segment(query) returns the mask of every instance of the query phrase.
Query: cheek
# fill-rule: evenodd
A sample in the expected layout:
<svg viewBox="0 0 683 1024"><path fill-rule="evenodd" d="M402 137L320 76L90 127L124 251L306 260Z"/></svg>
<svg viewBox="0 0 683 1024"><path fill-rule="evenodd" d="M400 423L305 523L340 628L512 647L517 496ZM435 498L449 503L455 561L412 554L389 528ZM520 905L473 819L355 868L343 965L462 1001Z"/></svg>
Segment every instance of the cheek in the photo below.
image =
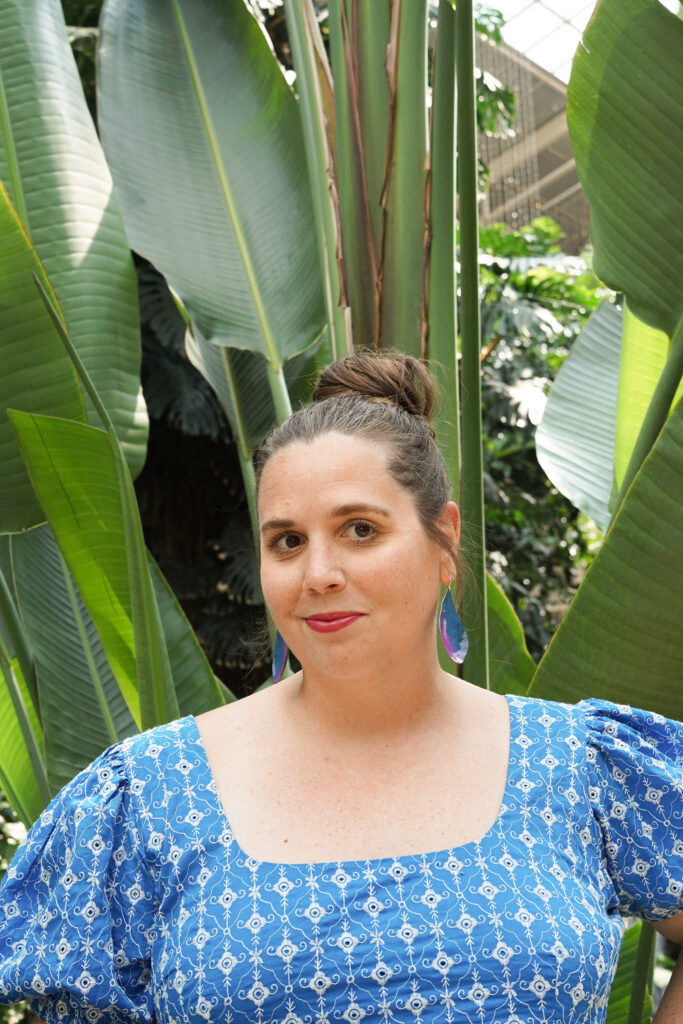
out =
<svg viewBox="0 0 683 1024"><path fill-rule="evenodd" d="M276 613L280 609L286 608L295 598L299 591L299 584L295 572L287 571L288 567L285 563L274 565L262 564L260 578L264 599L270 610Z"/></svg>

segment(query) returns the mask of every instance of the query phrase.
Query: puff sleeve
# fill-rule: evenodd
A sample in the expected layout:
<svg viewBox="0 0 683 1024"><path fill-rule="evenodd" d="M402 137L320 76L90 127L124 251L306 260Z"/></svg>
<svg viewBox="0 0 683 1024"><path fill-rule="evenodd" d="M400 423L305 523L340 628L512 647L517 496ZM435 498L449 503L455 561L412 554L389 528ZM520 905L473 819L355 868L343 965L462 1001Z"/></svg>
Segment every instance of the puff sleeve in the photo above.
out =
<svg viewBox="0 0 683 1024"><path fill-rule="evenodd" d="M593 814L601 834L604 866L614 890L614 908L624 915L635 915L654 921L663 920L683 911L683 725L655 713L597 700L583 702L587 709L587 746L589 794Z"/></svg>
<svg viewBox="0 0 683 1024"><path fill-rule="evenodd" d="M145 863L141 833L138 828L134 802L135 785L125 771L125 741L108 749L59 793L33 825L21 847L16 852L0 888L0 1002L13 1002L29 997L32 1011L49 1024L79 1024L83 1022L151 1022L154 1014L149 983L155 904L153 880Z"/></svg>

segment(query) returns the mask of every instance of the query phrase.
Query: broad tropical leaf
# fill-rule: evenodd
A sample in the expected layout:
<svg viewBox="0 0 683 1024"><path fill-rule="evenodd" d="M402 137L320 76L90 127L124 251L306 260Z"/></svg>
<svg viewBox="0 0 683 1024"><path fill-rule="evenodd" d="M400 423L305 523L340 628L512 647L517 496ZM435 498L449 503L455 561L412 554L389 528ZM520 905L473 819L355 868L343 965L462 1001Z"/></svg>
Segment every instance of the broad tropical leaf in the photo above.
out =
<svg viewBox="0 0 683 1024"><path fill-rule="evenodd" d="M6 410L10 404L25 411L46 413L82 421L86 418L84 401L77 376L37 290L31 275L35 274L55 299L43 267L14 210L7 194L0 183L0 307L2 311L0 322L0 474L0 532L16 532L44 522L44 515L30 484Z"/></svg>
<svg viewBox="0 0 683 1024"><path fill-rule="evenodd" d="M32 483L65 558L97 626L110 665L138 727L146 728L177 717L178 708L158 606L149 574L141 526L132 483L116 436L110 425L107 432L68 420L9 411ZM100 402L89 380L87 383L95 402ZM67 335L63 335L73 359L74 352Z"/></svg>
<svg viewBox="0 0 683 1024"><path fill-rule="evenodd" d="M150 554L148 552L148 562L164 633L180 715L197 715L235 699L231 691L214 676L201 646L171 588Z"/></svg>
<svg viewBox="0 0 683 1024"><path fill-rule="evenodd" d="M615 433L623 316L619 308L604 300L591 315L556 377L549 395L542 418L536 433L536 450L539 463L553 484L604 531L611 521L609 502L613 486Z"/></svg>
<svg viewBox="0 0 683 1024"><path fill-rule="evenodd" d="M111 176L89 113L68 39L60 0L23 0L0 4L0 174L57 295L76 348L89 371L113 421L133 477L140 471L145 460L148 423L139 381L141 355L136 277L118 206L112 190ZM35 374L41 352L34 353L32 337L16 337L15 344L31 355L30 374ZM86 395L85 401L90 423L100 423ZM65 413L44 403L41 411L59 416ZM16 401L14 407L37 410L35 405L22 406Z"/></svg>
<svg viewBox="0 0 683 1024"><path fill-rule="evenodd" d="M121 497L106 433L88 425L51 417L29 415L10 410L9 415L34 487L60 548L94 620L114 675L138 728L141 724L131 603L129 569L126 557L126 541Z"/></svg>
<svg viewBox="0 0 683 1024"><path fill-rule="evenodd" d="M96 626L61 555L50 527L46 525L10 538L17 602L36 660L48 777L53 795L110 744L139 731L109 665ZM182 611L152 557L147 558L160 609L180 714L199 714L225 702L225 696L206 663L206 659ZM40 587L34 586L37 579L43 581ZM4 757L4 739L0 750Z"/></svg>
<svg viewBox="0 0 683 1024"><path fill-rule="evenodd" d="M591 567L540 663L529 690L532 696L574 702L590 695L646 707L676 719L683 719L683 693L679 685L681 670L680 626L682 613L680 583L683 576L683 533L680 521L681 480L683 476L683 400L677 404L629 490Z"/></svg>
<svg viewBox="0 0 683 1024"><path fill-rule="evenodd" d="M276 422L276 412L268 386L266 360L252 352L209 343L193 323L186 328L185 347L189 359L213 388L228 419L235 441L245 441L245 455L249 455L256 448ZM285 363L284 372L294 407L299 398L308 400L310 396L310 382L313 366L313 350L308 350ZM326 339L330 336L325 331L322 338Z"/></svg>
<svg viewBox="0 0 683 1024"><path fill-rule="evenodd" d="M625 930L614 979L609 998L605 1019L605 1024L629 1024L629 1010L636 966L638 946L642 928L642 923L638 922ZM652 1011L652 998L649 993L644 1000L642 1015L642 1024L650 1024Z"/></svg>
<svg viewBox="0 0 683 1024"><path fill-rule="evenodd" d="M96 626L64 561L48 524L10 539L17 605L31 644L35 660L45 741L45 753L49 783L53 794L112 743L135 733L138 729L109 664ZM75 615L81 616L82 633ZM88 647L87 654L82 641L85 637ZM98 700L98 687L103 698Z"/></svg>
<svg viewBox="0 0 683 1024"><path fill-rule="evenodd" d="M487 572L487 607L488 629L489 671L489 684L491 689L499 693L514 693L520 695L524 694L537 667L527 649L522 626L508 598L492 577Z"/></svg>
<svg viewBox="0 0 683 1024"><path fill-rule="evenodd" d="M260 353L277 371L289 357L311 345L325 322L321 275L301 127L296 103L262 31L243 3L175 1L165 5L149 0L108 0L103 10L99 51L99 111L101 132L132 247L161 269L207 341Z"/></svg>
<svg viewBox="0 0 683 1024"><path fill-rule="evenodd" d="M25 826L29 827L45 806L19 723L3 674L8 671L8 667L0 665L0 722L2 722L2 741L0 745L0 786ZM11 670L24 698L32 726L39 743L42 743L41 727L31 701L17 660L12 658Z"/></svg>
<svg viewBox="0 0 683 1024"><path fill-rule="evenodd" d="M649 325L664 331L672 337L683 312L683 192L680 187L681 152L680 140L683 135L683 60L683 22L657 0L600 0L575 57L568 90L568 123L579 177L591 209L591 227L595 273L610 287L625 294L633 313Z"/></svg>
<svg viewBox="0 0 683 1024"><path fill-rule="evenodd" d="M629 304L625 302L621 352L614 452L614 474L616 491L621 486L637 438L658 381L664 369L670 349L670 340L664 332L648 326L640 320L631 312ZM672 405L681 394L681 384Z"/></svg>

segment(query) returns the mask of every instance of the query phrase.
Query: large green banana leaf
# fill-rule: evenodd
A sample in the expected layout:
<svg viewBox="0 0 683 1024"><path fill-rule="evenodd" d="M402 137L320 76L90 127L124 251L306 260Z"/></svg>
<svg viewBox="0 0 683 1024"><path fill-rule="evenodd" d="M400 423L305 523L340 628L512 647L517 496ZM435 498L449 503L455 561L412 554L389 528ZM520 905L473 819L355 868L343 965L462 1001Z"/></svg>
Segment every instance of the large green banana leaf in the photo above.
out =
<svg viewBox="0 0 683 1024"><path fill-rule="evenodd" d="M45 741L45 754L50 785L54 793L114 741L136 733L137 727L109 665L97 628L71 575L66 568L50 527L46 525L10 539L17 602L35 657ZM199 714L223 702L218 685L207 670L205 657L183 613L152 558L147 556L160 611L180 714ZM37 578L44 582L41 587L34 586ZM84 720L88 723L87 733L83 729ZM104 700L98 699L98 688Z"/></svg>
<svg viewBox="0 0 683 1024"><path fill-rule="evenodd" d="M50 527L46 525L9 538L15 585L14 592L23 625L30 639L35 662L45 746L45 758L50 788L53 794L113 742L137 732L137 726L110 667L96 626L62 557Z"/></svg>
<svg viewBox="0 0 683 1024"><path fill-rule="evenodd" d="M0 532L15 532L44 521L44 515L31 486L6 411L9 404L28 412L46 412L84 422L86 416L84 402L77 376L33 281L34 273L47 289L51 288L39 259L14 210L7 194L0 184L0 308L2 312L0 319L0 500Z"/></svg>
<svg viewBox="0 0 683 1024"><path fill-rule="evenodd" d="M173 682L178 704L178 715L198 715L225 703L234 701L234 694L212 672L202 648L170 586L148 551L148 563L158 605L169 658Z"/></svg>
<svg viewBox="0 0 683 1024"><path fill-rule="evenodd" d="M277 371L290 356L312 345L325 323L320 267L301 127L296 103L262 31L243 3L183 0L108 0L103 10L99 49L99 115L101 132L132 247L152 261L164 273L207 341L258 352Z"/></svg>
<svg viewBox="0 0 683 1024"><path fill-rule="evenodd" d="M262 357L248 351L213 345L203 338L197 326L191 323L186 330L185 346L188 357L213 388L229 421L236 443L244 442L244 454L248 457L263 439L276 421L276 412L269 389L265 362ZM291 358L285 365L284 372L293 407L310 399L312 370L312 353L308 350ZM316 348L317 356L325 353L327 347L323 345L322 353ZM329 338L325 330L324 339Z"/></svg>
<svg viewBox="0 0 683 1024"><path fill-rule="evenodd" d="M12 659L9 666L0 663L0 721L2 725L2 741L0 745L0 786L27 829L38 816L46 804L46 795L41 794L37 775L32 764L16 712L10 697L7 675L11 672L14 678L10 683L19 686L38 744L42 744L42 731L23 679L17 659Z"/></svg>
<svg viewBox="0 0 683 1024"><path fill-rule="evenodd" d="M614 452L614 473L615 493L621 487L649 405L661 376L665 369L671 345L668 337L664 332L648 326L632 313L629 304L625 302L620 364ZM683 386L680 382L672 404L676 404Z"/></svg>
<svg viewBox="0 0 683 1024"><path fill-rule="evenodd" d="M487 591L488 650L489 672L489 688L499 693L509 693L524 694L535 672L536 665L527 648L521 623L506 595L488 572L486 577Z"/></svg>
<svg viewBox="0 0 683 1024"><path fill-rule="evenodd" d="M680 368L667 358L683 312L683 190L680 186L680 139L683 134L683 108L679 100L683 83L683 23L655 0L601 0L574 61L568 96L568 119L579 175L590 205L595 270L606 283L627 296L624 318L617 340L617 314L604 305L594 313L555 381L537 437L538 459L556 486L606 530L611 520L622 485L627 486L637 465L629 468L632 455L639 464L680 392ZM639 437L649 405L653 418L638 446Z"/></svg>
<svg viewBox="0 0 683 1024"><path fill-rule="evenodd" d="M91 375L114 424L133 477L141 470L145 458L148 422L139 380L141 354L136 278L108 168L89 113L69 43L59 0L23 0L0 3L0 175L58 296L73 342ZM14 345L23 349L30 375L45 365L30 333L14 337ZM49 408L47 393L41 412L64 415L60 408ZM98 423L87 395L85 399L89 422ZM5 466L0 463L3 487L6 479ZM29 386L22 380L22 392Z"/></svg>
<svg viewBox="0 0 683 1024"><path fill-rule="evenodd" d="M602 546L539 665L529 691L534 696L571 702L590 696L643 706L677 719L683 719L683 691L679 684L681 673L681 580L683 576L683 532L681 528L681 480L683 476L683 399L669 417L657 441L637 475L608 532Z"/></svg>
<svg viewBox="0 0 683 1024"><path fill-rule="evenodd" d="M633 313L649 325L673 335L683 312L683 193L681 186L681 139L683 135L683 22L656 0L601 0L586 30L574 61L568 91L568 123L579 176L591 209L591 235L594 248L594 269L599 278L614 290L625 293Z"/></svg>
<svg viewBox="0 0 683 1024"><path fill-rule="evenodd" d="M140 697L137 683L135 643L122 501L106 433L88 425L51 417L35 416L10 410L9 414L33 485L65 559L92 614L112 670L137 726L141 726Z"/></svg>
<svg viewBox="0 0 683 1024"><path fill-rule="evenodd" d="M629 1012L636 968L639 941L643 926L643 922L638 922L625 930L616 971L609 998L605 1019L605 1024L631 1024L629 1017ZM651 996L648 992L643 1001L642 1014L637 1024L650 1024L653 1005Z"/></svg>
<svg viewBox="0 0 683 1024"><path fill-rule="evenodd" d="M648 326L632 314L626 303L623 310L605 300L592 314L561 368L552 386L536 436L536 450L539 463L555 486L605 531L611 521L616 495L622 483L648 407L666 362L671 343L664 333ZM673 404L682 395L680 383Z"/></svg>
<svg viewBox="0 0 683 1024"><path fill-rule="evenodd" d="M9 412L32 480L57 540L95 624L114 676L137 726L145 727L180 713L175 685L179 682L171 668L168 644L180 645L177 649L178 664L194 659L192 687L188 702L201 709L214 706L225 699L184 617L165 585L156 583L159 596L143 605L144 572L149 576L148 557L139 547L142 535L140 525L130 520L132 515L119 474L119 466L107 434L90 426L61 419ZM161 650L160 671L150 668L155 646ZM182 672L191 671L189 663Z"/></svg>
<svg viewBox="0 0 683 1024"><path fill-rule="evenodd" d="M557 375L550 392L542 418L536 433L536 451L539 463L553 484L604 531L608 528L611 518L609 502L613 484L615 433L623 316L619 308L605 300L592 313Z"/></svg>

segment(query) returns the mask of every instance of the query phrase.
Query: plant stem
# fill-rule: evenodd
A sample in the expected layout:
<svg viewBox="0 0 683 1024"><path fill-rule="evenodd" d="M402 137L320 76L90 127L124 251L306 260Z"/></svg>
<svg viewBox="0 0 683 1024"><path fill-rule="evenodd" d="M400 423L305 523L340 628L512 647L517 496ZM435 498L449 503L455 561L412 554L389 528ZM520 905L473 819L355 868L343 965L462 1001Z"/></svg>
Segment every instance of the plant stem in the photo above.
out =
<svg viewBox="0 0 683 1024"><path fill-rule="evenodd" d="M480 686L488 687L488 641L486 597L481 414L480 321L478 267L477 166L474 48L474 21L471 0L458 0L456 11L458 180L458 209L460 224L462 392L462 445L461 504L464 524L462 546L466 564L472 575L464 587L463 616L470 639L470 648L466 661L467 679Z"/></svg>
<svg viewBox="0 0 683 1024"><path fill-rule="evenodd" d="M342 243L344 287L347 301L352 312L353 338L355 346L365 348L374 346L378 313L378 274L377 249L370 206L365 165L365 147L368 140L363 131L362 106L372 94L375 79L369 79L367 93L360 88L357 54L352 37L354 23L361 17L356 0L329 0L329 19L330 56L334 78L334 131L336 187ZM371 134L375 148L386 146L386 117L373 123ZM364 6L362 18L371 25L374 20L373 15L386 10L382 2ZM373 203L378 231L381 223L381 212L378 201L381 188L380 180ZM377 65L383 74L385 91L388 99L388 86L381 58ZM388 17L383 47L388 40ZM369 27L364 24L362 28L363 38Z"/></svg>
<svg viewBox="0 0 683 1024"><path fill-rule="evenodd" d="M459 378L457 359L455 244L455 13L449 0L440 0L436 48L433 60L433 79L431 125L429 206L429 228L431 235L428 257L427 346L430 368L439 382L441 391L441 406L436 426L437 436L450 478L453 495L460 496L460 474Z"/></svg>
<svg viewBox="0 0 683 1024"><path fill-rule="evenodd" d="M351 339L347 335L347 319L340 303L342 291L339 265L337 261L340 244L330 183L333 171L331 146L324 121L333 121L331 80L323 43L310 0L285 0L285 15L293 62L297 77L296 82L318 239L325 289L328 322L331 335L332 350L336 359L351 352ZM334 135L334 123L329 128Z"/></svg>
<svg viewBox="0 0 683 1024"><path fill-rule="evenodd" d="M277 419L279 423L284 422L292 413L291 401L289 395L282 367L276 369L269 363L267 363L267 371L269 384L275 408Z"/></svg>
<svg viewBox="0 0 683 1024"><path fill-rule="evenodd" d="M392 29L387 55L387 72L389 80L391 107L385 181L381 201L385 211L380 258L381 300L379 338L381 347L395 347L416 357L421 356L424 233L427 142L427 6L424 0L394 0L392 7Z"/></svg>

